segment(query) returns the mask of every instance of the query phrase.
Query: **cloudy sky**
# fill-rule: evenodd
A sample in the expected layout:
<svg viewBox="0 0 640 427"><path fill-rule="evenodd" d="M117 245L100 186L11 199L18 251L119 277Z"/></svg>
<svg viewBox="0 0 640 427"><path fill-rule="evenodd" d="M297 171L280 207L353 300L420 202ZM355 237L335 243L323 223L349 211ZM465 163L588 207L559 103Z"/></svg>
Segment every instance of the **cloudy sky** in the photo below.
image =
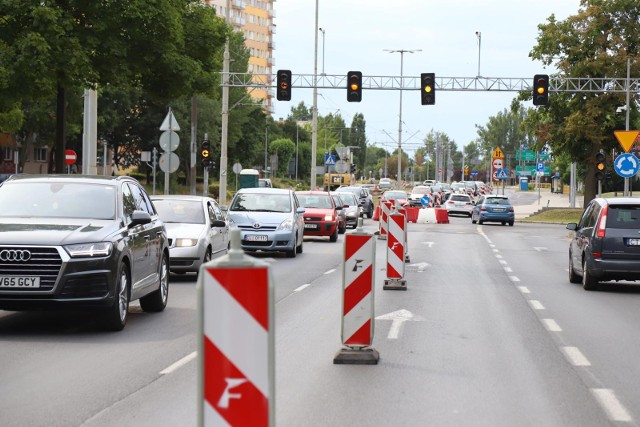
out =
<svg viewBox="0 0 640 427"><path fill-rule="evenodd" d="M538 24L544 23L552 13L560 20L577 13L580 0L412 0L319 0L318 27L324 28L324 73L329 74L346 74L349 70L361 71L366 76L400 76L401 53L387 53L384 49L422 51L403 55L403 76L417 76L424 72L434 72L438 77L475 77L480 67L480 75L486 77L533 78L534 74L554 72L529 58L529 53L536 42ZM419 91L404 91L402 106L402 148L410 152L416 149L430 130L444 132L461 147L477 138L476 125L486 125L488 119L509 106L516 92L467 92L437 91L435 106L421 106ZM323 36L315 27L315 0L278 0L274 3L276 31L275 69L290 69L295 74L314 74L314 35L318 32L318 74L323 72ZM364 90L362 103L346 102L346 89L321 89L318 98L318 114L340 113L349 126L355 113L363 113L366 122L368 142L392 150L397 147L400 101L400 91ZM275 118L286 117L301 100L309 107L313 104L313 89L294 88L292 102L275 101ZM480 32L481 46L475 33Z"/></svg>

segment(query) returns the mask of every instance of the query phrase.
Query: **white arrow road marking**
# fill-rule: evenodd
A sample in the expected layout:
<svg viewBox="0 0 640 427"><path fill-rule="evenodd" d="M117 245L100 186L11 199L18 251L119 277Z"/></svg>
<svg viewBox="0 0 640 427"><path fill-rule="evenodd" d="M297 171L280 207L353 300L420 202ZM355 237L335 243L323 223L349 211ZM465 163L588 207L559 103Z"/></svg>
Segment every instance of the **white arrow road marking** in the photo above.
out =
<svg viewBox="0 0 640 427"><path fill-rule="evenodd" d="M417 268L419 272L423 272L425 269L425 268L429 266L429 264L425 262L420 263L410 264L406 267L417 267Z"/></svg>
<svg viewBox="0 0 640 427"><path fill-rule="evenodd" d="M433 246L434 242L421 242L421 243L429 246L430 249Z"/></svg>
<svg viewBox="0 0 640 427"><path fill-rule="evenodd" d="M400 333L401 328L404 322L409 321L423 321L425 320L422 316L416 315L405 309L401 309L396 311L382 315L376 317L376 320L392 320L392 324L389 331L387 338L390 339L397 339Z"/></svg>

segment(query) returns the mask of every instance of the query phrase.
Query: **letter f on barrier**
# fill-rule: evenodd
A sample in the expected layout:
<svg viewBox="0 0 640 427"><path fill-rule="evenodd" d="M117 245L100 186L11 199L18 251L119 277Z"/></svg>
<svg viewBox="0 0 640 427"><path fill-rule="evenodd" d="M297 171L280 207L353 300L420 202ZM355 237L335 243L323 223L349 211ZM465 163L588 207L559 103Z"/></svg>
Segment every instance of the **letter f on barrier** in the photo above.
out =
<svg viewBox="0 0 640 427"><path fill-rule="evenodd" d="M227 385L219 401L218 402L217 406L223 409L229 408L230 399L239 399L243 396L238 393L230 393L230 389L234 388L248 381L245 379L225 378Z"/></svg>
<svg viewBox="0 0 640 427"><path fill-rule="evenodd" d="M399 243L397 242L395 242L392 244L391 251L394 251L397 246L399 246Z"/></svg>
<svg viewBox="0 0 640 427"><path fill-rule="evenodd" d="M362 264L361 266L360 264L364 261L362 260L356 259L355 262L354 266L352 271L356 272L358 268L363 268Z"/></svg>

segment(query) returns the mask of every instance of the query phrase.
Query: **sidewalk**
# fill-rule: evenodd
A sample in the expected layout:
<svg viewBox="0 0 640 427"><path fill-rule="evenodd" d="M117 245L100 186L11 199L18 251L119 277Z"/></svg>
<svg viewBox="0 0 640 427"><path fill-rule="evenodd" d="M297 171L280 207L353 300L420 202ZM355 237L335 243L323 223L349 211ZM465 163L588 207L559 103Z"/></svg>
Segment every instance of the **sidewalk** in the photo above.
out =
<svg viewBox="0 0 640 427"><path fill-rule="evenodd" d="M522 192L516 187L510 187L516 193L528 193L534 195L532 202L530 204L514 205L515 219L520 219L525 218L541 210L546 207L555 208L570 208L569 194L561 193L553 193L548 189L540 188L540 196L538 199L538 190L535 190L527 192ZM575 208L582 208L583 203L583 199L582 195L576 195Z"/></svg>

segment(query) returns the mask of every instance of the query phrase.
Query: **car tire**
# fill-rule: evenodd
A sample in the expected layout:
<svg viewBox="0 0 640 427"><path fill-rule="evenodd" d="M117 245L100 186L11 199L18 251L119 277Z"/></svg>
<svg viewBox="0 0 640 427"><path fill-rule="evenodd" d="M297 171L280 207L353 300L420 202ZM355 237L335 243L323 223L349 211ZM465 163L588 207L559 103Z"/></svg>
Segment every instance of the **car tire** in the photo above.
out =
<svg viewBox="0 0 640 427"><path fill-rule="evenodd" d="M344 234L346 231L346 224L345 224L339 228L339 234Z"/></svg>
<svg viewBox="0 0 640 427"><path fill-rule="evenodd" d="M509 224L509 226L513 226L514 225L514 221L510 221Z"/></svg>
<svg viewBox="0 0 640 427"><path fill-rule="evenodd" d="M367 214L367 218L371 219L373 216L373 206L372 203L369 207Z"/></svg>
<svg viewBox="0 0 640 427"><path fill-rule="evenodd" d="M583 272L582 279L583 289L586 290L596 290L597 288L598 281L590 274L589 275L586 259L584 259L583 262Z"/></svg>
<svg viewBox="0 0 640 427"><path fill-rule="evenodd" d="M478 217L478 221L477 221L479 225L482 225L484 221L479 218Z"/></svg>
<svg viewBox="0 0 640 427"><path fill-rule="evenodd" d="M106 310L102 317L101 322L103 329L110 331L120 331L125 327L128 316L129 300L129 288L130 276L128 267L125 263L121 263L115 288L115 292L113 305Z"/></svg>
<svg viewBox="0 0 640 427"><path fill-rule="evenodd" d="M148 294L140 299L140 304L143 311L148 312L160 312L164 310L167 304L169 287L168 278L168 255L162 255L161 264L159 274L160 276L158 289Z"/></svg>
<svg viewBox="0 0 640 427"><path fill-rule="evenodd" d="M336 242L338 239L338 229L337 226L334 232L330 237L330 242Z"/></svg>
<svg viewBox="0 0 640 427"><path fill-rule="evenodd" d="M303 238L299 246L296 248L296 252L299 254L303 253L303 247L304 241Z"/></svg>
<svg viewBox="0 0 640 427"><path fill-rule="evenodd" d="M212 258L211 249L209 248L208 247L203 258L203 262L202 263L204 264L210 261L211 261Z"/></svg>
<svg viewBox="0 0 640 427"><path fill-rule="evenodd" d="M506 225L506 221L502 221L501 223L504 227Z"/></svg>
<svg viewBox="0 0 640 427"><path fill-rule="evenodd" d="M570 283L581 283L581 279L583 279L578 275L577 275L573 267L573 265L572 256L570 252L569 257L569 279Z"/></svg>
<svg viewBox="0 0 640 427"><path fill-rule="evenodd" d="M476 224L477 220L475 219L474 218L472 213L471 215L471 220L472 224Z"/></svg>

